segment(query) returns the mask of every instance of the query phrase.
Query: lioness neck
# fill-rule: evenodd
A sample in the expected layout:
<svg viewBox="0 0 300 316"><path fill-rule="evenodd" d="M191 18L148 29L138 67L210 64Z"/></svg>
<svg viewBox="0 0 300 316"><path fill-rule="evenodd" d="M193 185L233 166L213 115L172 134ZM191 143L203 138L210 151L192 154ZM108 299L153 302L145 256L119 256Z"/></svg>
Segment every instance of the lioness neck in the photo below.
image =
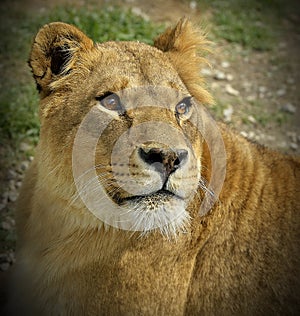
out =
<svg viewBox="0 0 300 316"><path fill-rule="evenodd" d="M226 168L226 175L223 187L219 199L224 208L229 210L240 209L253 208L257 207L258 212L263 207L265 202L269 202L275 194L281 194L285 202L287 197L296 192L292 192L282 189L282 176L281 170L285 170L286 174L289 174L288 180L295 191L299 184L299 179L296 175L299 171L299 167L300 161L295 158L276 153L269 149L257 144L250 142L239 135L230 131L227 127L222 133L223 138L226 150L227 159ZM251 201L251 205L247 205L248 201ZM281 207L279 204L277 208Z"/></svg>

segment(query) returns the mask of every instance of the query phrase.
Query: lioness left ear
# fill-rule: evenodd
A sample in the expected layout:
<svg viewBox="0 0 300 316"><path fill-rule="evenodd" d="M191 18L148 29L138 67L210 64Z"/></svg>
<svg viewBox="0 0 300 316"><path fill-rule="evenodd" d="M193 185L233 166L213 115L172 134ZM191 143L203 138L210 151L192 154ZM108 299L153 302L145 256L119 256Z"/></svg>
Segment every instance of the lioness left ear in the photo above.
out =
<svg viewBox="0 0 300 316"><path fill-rule="evenodd" d="M40 29L35 38L32 47L29 60L29 64L32 70L38 89L41 93L42 96L48 95L51 91L50 85L61 77L68 73L76 66L76 62L80 56L80 53L90 50L93 46L93 41L90 39L82 32L73 26L65 23L57 22L52 22L54 23L47 24Z"/></svg>
<svg viewBox="0 0 300 316"><path fill-rule="evenodd" d="M207 63L206 59L202 56L201 56L204 51L209 51L208 46L208 42L198 29L193 27L193 26L187 19L183 18L177 24L174 28L170 27L163 33L156 38L154 42L154 46L167 54L171 62L177 71L182 80L185 84L192 95L197 98L200 103L209 104L213 103L213 99L207 90L204 89L204 81L200 74L200 70L203 63Z"/></svg>

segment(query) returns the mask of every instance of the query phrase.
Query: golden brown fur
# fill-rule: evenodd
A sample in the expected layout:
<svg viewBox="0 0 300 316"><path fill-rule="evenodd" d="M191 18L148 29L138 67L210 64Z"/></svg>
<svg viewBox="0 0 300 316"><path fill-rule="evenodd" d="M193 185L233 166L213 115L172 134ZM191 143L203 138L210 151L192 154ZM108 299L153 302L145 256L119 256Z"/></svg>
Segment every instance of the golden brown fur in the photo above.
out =
<svg viewBox="0 0 300 316"><path fill-rule="evenodd" d="M198 50L205 47L205 40L183 19L174 29L169 29L154 42L157 48L133 42L95 44L74 27L58 23L44 26L37 35L30 58L30 64L41 95L40 109L41 135L35 159L24 181L17 213L18 249L11 308L15 314L42 315L296 315L300 313L300 258L299 254L300 164L298 159L285 156L249 142L223 125L219 125L226 151L226 177L218 201L209 213L199 218L198 212L203 196L200 186L185 210L191 218L174 238L169 238L158 230L152 230L140 239L139 233L107 226L89 211L77 194L72 173L72 148L76 132L83 118L96 103L95 98L109 91L117 92L123 89L148 85L168 87L193 96L201 105L213 102L199 75L199 66L203 61L198 55ZM102 184L115 203L128 197L126 191L119 188L112 176L110 160L112 145L128 128L148 121L163 120L190 139L191 145L184 148L195 155L195 162L189 163L186 173L173 172L172 189L180 186L178 176L189 175L191 184L202 178L209 180L212 169L208 148L197 131L183 119L176 120L171 111L151 108L146 111L138 107L120 119L116 118L104 132L97 146L96 162L103 167ZM141 160L133 155L129 168L136 168L137 178L144 179ZM167 137L168 132L162 131L162 138ZM157 174L151 169L151 178ZM160 144L152 143L152 147Z"/></svg>

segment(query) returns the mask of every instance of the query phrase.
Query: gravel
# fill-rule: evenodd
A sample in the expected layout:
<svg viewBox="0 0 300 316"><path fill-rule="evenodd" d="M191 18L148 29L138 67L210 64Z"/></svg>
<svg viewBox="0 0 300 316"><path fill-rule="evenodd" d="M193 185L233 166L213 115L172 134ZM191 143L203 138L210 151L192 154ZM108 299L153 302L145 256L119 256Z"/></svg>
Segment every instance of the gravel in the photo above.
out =
<svg viewBox="0 0 300 316"><path fill-rule="evenodd" d="M6 189L0 197L0 214L1 216L0 229L5 237L6 239L1 241L4 243L7 238L11 241L6 244L11 246L15 237L15 221L13 217L13 212L14 206L19 194L19 190L22 184L23 177L25 172L28 168L32 159L30 156L27 160L21 161L19 164L7 170L6 175ZM15 261L14 249L12 249L6 246L1 248L0 259L0 271L6 271Z"/></svg>
<svg viewBox="0 0 300 316"><path fill-rule="evenodd" d="M293 114L296 113L296 107L290 103L285 103L287 104L284 104L281 108L282 111L285 112Z"/></svg>
<svg viewBox="0 0 300 316"><path fill-rule="evenodd" d="M232 119L233 109L231 106L223 110L223 113L224 121L230 123Z"/></svg>
<svg viewBox="0 0 300 316"><path fill-rule="evenodd" d="M233 88L230 84L226 84L225 89L226 92L230 95L234 96L238 96L240 93L239 91Z"/></svg>

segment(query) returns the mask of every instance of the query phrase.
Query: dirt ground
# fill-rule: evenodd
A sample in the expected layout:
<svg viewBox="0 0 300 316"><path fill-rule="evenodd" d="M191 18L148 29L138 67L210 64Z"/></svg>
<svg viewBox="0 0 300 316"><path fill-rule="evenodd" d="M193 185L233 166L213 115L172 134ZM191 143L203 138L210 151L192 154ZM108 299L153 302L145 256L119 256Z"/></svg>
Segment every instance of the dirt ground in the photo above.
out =
<svg viewBox="0 0 300 316"><path fill-rule="evenodd" d="M269 52L261 52L245 49L241 46L221 40L213 45L214 53L208 58L211 66L203 68L203 74L207 80L209 88L217 101L221 106L215 114L219 119L226 121L245 136L258 142L291 154L300 154L300 96L299 81L300 67L299 63L300 49L299 16L293 13L284 17L282 35L277 44L277 50ZM211 12L203 10L192 1L166 0L147 1L133 0L122 1L94 0L77 0L73 1L63 0L19 0L7 1L3 0L1 6L14 6L20 8L25 12L31 12L32 16L37 15L51 7L60 4L68 4L84 6L88 9L96 4L100 6L104 4L117 4L127 7L131 7L135 12L156 22L163 22L169 24L174 23L183 16L190 17L193 22L200 23L204 19L209 19ZM12 264L14 260L12 248L0 257L0 262ZM10 176L6 176L7 170L2 171L1 186L9 187ZM2 229L14 229L14 221L9 216ZM19 72L30 73L25 63ZM10 210L14 208L14 201L9 201ZM20 173L26 169L27 165L23 163ZM5 270L8 264L0 269ZM7 205L0 211L4 212Z"/></svg>

